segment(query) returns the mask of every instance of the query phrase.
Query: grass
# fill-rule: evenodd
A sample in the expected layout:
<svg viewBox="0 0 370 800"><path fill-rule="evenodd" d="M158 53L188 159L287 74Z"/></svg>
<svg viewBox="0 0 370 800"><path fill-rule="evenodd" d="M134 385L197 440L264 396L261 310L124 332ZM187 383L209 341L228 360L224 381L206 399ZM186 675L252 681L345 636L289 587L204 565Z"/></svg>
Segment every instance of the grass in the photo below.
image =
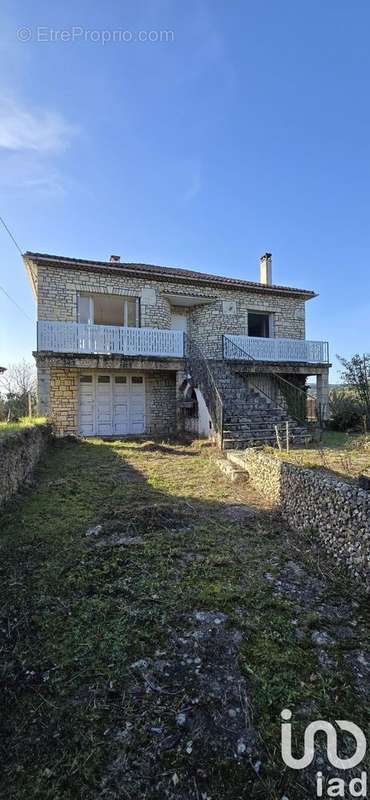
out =
<svg viewBox="0 0 370 800"><path fill-rule="evenodd" d="M332 431L324 431L321 443L314 442L305 448L292 448L288 454L285 450L280 451L271 448L267 448L269 452L273 452L276 456L295 463L305 467L323 469L328 472L352 482L361 474L370 475L370 436L358 435Z"/></svg>
<svg viewBox="0 0 370 800"><path fill-rule="evenodd" d="M280 798L285 793L291 798L312 797L299 772L284 771L279 753L280 711L287 705L297 713L296 731L306 724L305 707L313 708L314 718L333 719L334 715L366 725L365 697L357 691L346 661L350 645L339 642L332 649L339 667L327 673L320 670L311 636L313 626L323 625L322 608L356 596L357 649L369 645L369 625L357 589L315 548L309 537L293 535L247 486L232 485L217 469L214 450L207 445L160 444L153 442L55 442L37 472L35 485L7 507L1 519L1 637L3 708L0 721L1 795L10 800L116 800L160 800L164 798L224 800ZM229 638L220 659L217 640L202 656L199 675L191 682L185 661L178 654L182 642L194 642L194 611L226 614L225 638L238 630L238 652L234 660ZM253 769L248 758L237 762L222 737L231 735L221 716L231 703L230 691L245 684L247 710L256 731L262 769ZM323 580L324 595L307 606L298 606L294 596L277 594L275 583L293 559L305 567L304 586ZM197 723L179 734L176 718L181 710Z"/></svg>
<svg viewBox="0 0 370 800"><path fill-rule="evenodd" d="M36 425L44 424L47 420L43 417L24 417L15 422L0 422L0 438L19 431L26 427L30 427Z"/></svg>

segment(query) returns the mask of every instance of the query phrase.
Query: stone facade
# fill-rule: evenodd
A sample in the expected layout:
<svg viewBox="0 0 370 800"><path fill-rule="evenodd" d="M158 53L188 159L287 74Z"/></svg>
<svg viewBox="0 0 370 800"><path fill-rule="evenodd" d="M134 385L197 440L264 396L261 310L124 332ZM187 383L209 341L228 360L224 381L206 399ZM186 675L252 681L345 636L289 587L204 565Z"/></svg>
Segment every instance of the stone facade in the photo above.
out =
<svg viewBox="0 0 370 800"><path fill-rule="evenodd" d="M348 568L353 576L361 581L361 587L370 592L370 493L361 489L357 486L315 470L305 469L254 449L250 449L239 455L231 454L227 457L234 463L244 466L254 487L259 491L271 502L278 506L287 522L298 531L311 530L336 561Z"/></svg>
<svg viewBox="0 0 370 800"><path fill-rule="evenodd" d="M273 335L277 337L303 339L305 335L305 301L302 297L271 292L209 287L165 281L151 280L126 276L123 269L120 275L82 270L76 270L40 265L38 269L38 319L76 322L78 313L78 296L79 292L114 294L140 297L140 326L167 329L171 328L171 314L177 307L163 295L174 294L196 297L209 298L212 302L188 309L187 315L190 336L209 358L222 358L222 334L246 334L248 329L248 311L258 310L272 314Z"/></svg>
<svg viewBox="0 0 370 800"><path fill-rule="evenodd" d="M10 499L17 491L30 481L34 468L45 448L52 432L48 425L34 425L3 437L0 440L0 461L1 465L0 476L0 506Z"/></svg>
<svg viewBox="0 0 370 800"><path fill-rule="evenodd" d="M271 314L272 320L272 333L274 337L301 339L305 339L305 308L303 300L295 297L272 296L267 297L263 294L222 290L218 299L214 303L196 307L189 312L189 335L209 358L222 358L222 339L220 334L243 335L248 334L248 312L256 310ZM229 313L228 307L236 309Z"/></svg>
<svg viewBox="0 0 370 800"><path fill-rule="evenodd" d="M78 405L77 388L77 369L50 367L50 379L49 417L53 424L56 436L73 435L77 433L77 409Z"/></svg>
<svg viewBox="0 0 370 800"><path fill-rule="evenodd" d="M145 373L146 405L146 433L156 435L170 436L176 434L177 426L176 410L177 406L176 399L176 373L168 372L162 372L150 373Z"/></svg>

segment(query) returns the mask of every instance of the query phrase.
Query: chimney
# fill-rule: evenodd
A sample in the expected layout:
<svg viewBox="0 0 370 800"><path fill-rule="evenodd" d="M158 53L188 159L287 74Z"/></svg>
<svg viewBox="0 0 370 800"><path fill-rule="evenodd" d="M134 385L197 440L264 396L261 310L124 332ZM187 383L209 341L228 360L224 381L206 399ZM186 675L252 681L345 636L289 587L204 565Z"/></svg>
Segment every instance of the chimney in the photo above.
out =
<svg viewBox="0 0 370 800"><path fill-rule="evenodd" d="M267 252L260 258L260 283L267 285L271 285L272 281L272 254Z"/></svg>
<svg viewBox="0 0 370 800"><path fill-rule="evenodd" d="M111 255L109 259L109 261L115 263L119 263L120 261L120 256L118 255Z"/></svg>

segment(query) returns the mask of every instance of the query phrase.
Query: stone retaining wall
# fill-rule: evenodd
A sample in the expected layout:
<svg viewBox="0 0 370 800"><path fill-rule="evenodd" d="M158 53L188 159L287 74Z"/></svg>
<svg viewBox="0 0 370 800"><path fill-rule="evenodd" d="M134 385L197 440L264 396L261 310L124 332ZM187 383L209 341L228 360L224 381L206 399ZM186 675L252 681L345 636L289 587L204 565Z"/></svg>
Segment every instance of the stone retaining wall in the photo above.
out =
<svg viewBox="0 0 370 800"><path fill-rule="evenodd" d="M289 524L298 531L308 529L316 533L321 542L336 561L348 567L353 576L361 581L363 588L370 592L370 493L360 489L356 486L318 471L303 468L257 450L250 449L241 454L230 454L230 460L240 464L241 459L253 486L270 500L280 507L282 514Z"/></svg>
<svg viewBox="0 0 370 800"><path fill-rule="evenodd" d="M46 446L51 434L51 427L45 424L25 428L0 438L0 507L8 500L26 483L30 480L33 470Z"/></svg>

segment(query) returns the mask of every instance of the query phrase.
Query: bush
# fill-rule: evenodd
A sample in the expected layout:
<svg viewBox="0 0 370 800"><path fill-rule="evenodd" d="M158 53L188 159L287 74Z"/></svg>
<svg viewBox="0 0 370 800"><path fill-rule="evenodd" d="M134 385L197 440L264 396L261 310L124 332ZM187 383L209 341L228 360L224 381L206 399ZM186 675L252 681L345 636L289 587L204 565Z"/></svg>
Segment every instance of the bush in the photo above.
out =
<svg viewBox="0 0 370 800"><path fill-rule="evenodd" d="M329 426L332 430L343 431L351 429L362 430L363 423L364 411L361 405L353 394L347 390L334 390L330 393L329 402Z"/></svg>

